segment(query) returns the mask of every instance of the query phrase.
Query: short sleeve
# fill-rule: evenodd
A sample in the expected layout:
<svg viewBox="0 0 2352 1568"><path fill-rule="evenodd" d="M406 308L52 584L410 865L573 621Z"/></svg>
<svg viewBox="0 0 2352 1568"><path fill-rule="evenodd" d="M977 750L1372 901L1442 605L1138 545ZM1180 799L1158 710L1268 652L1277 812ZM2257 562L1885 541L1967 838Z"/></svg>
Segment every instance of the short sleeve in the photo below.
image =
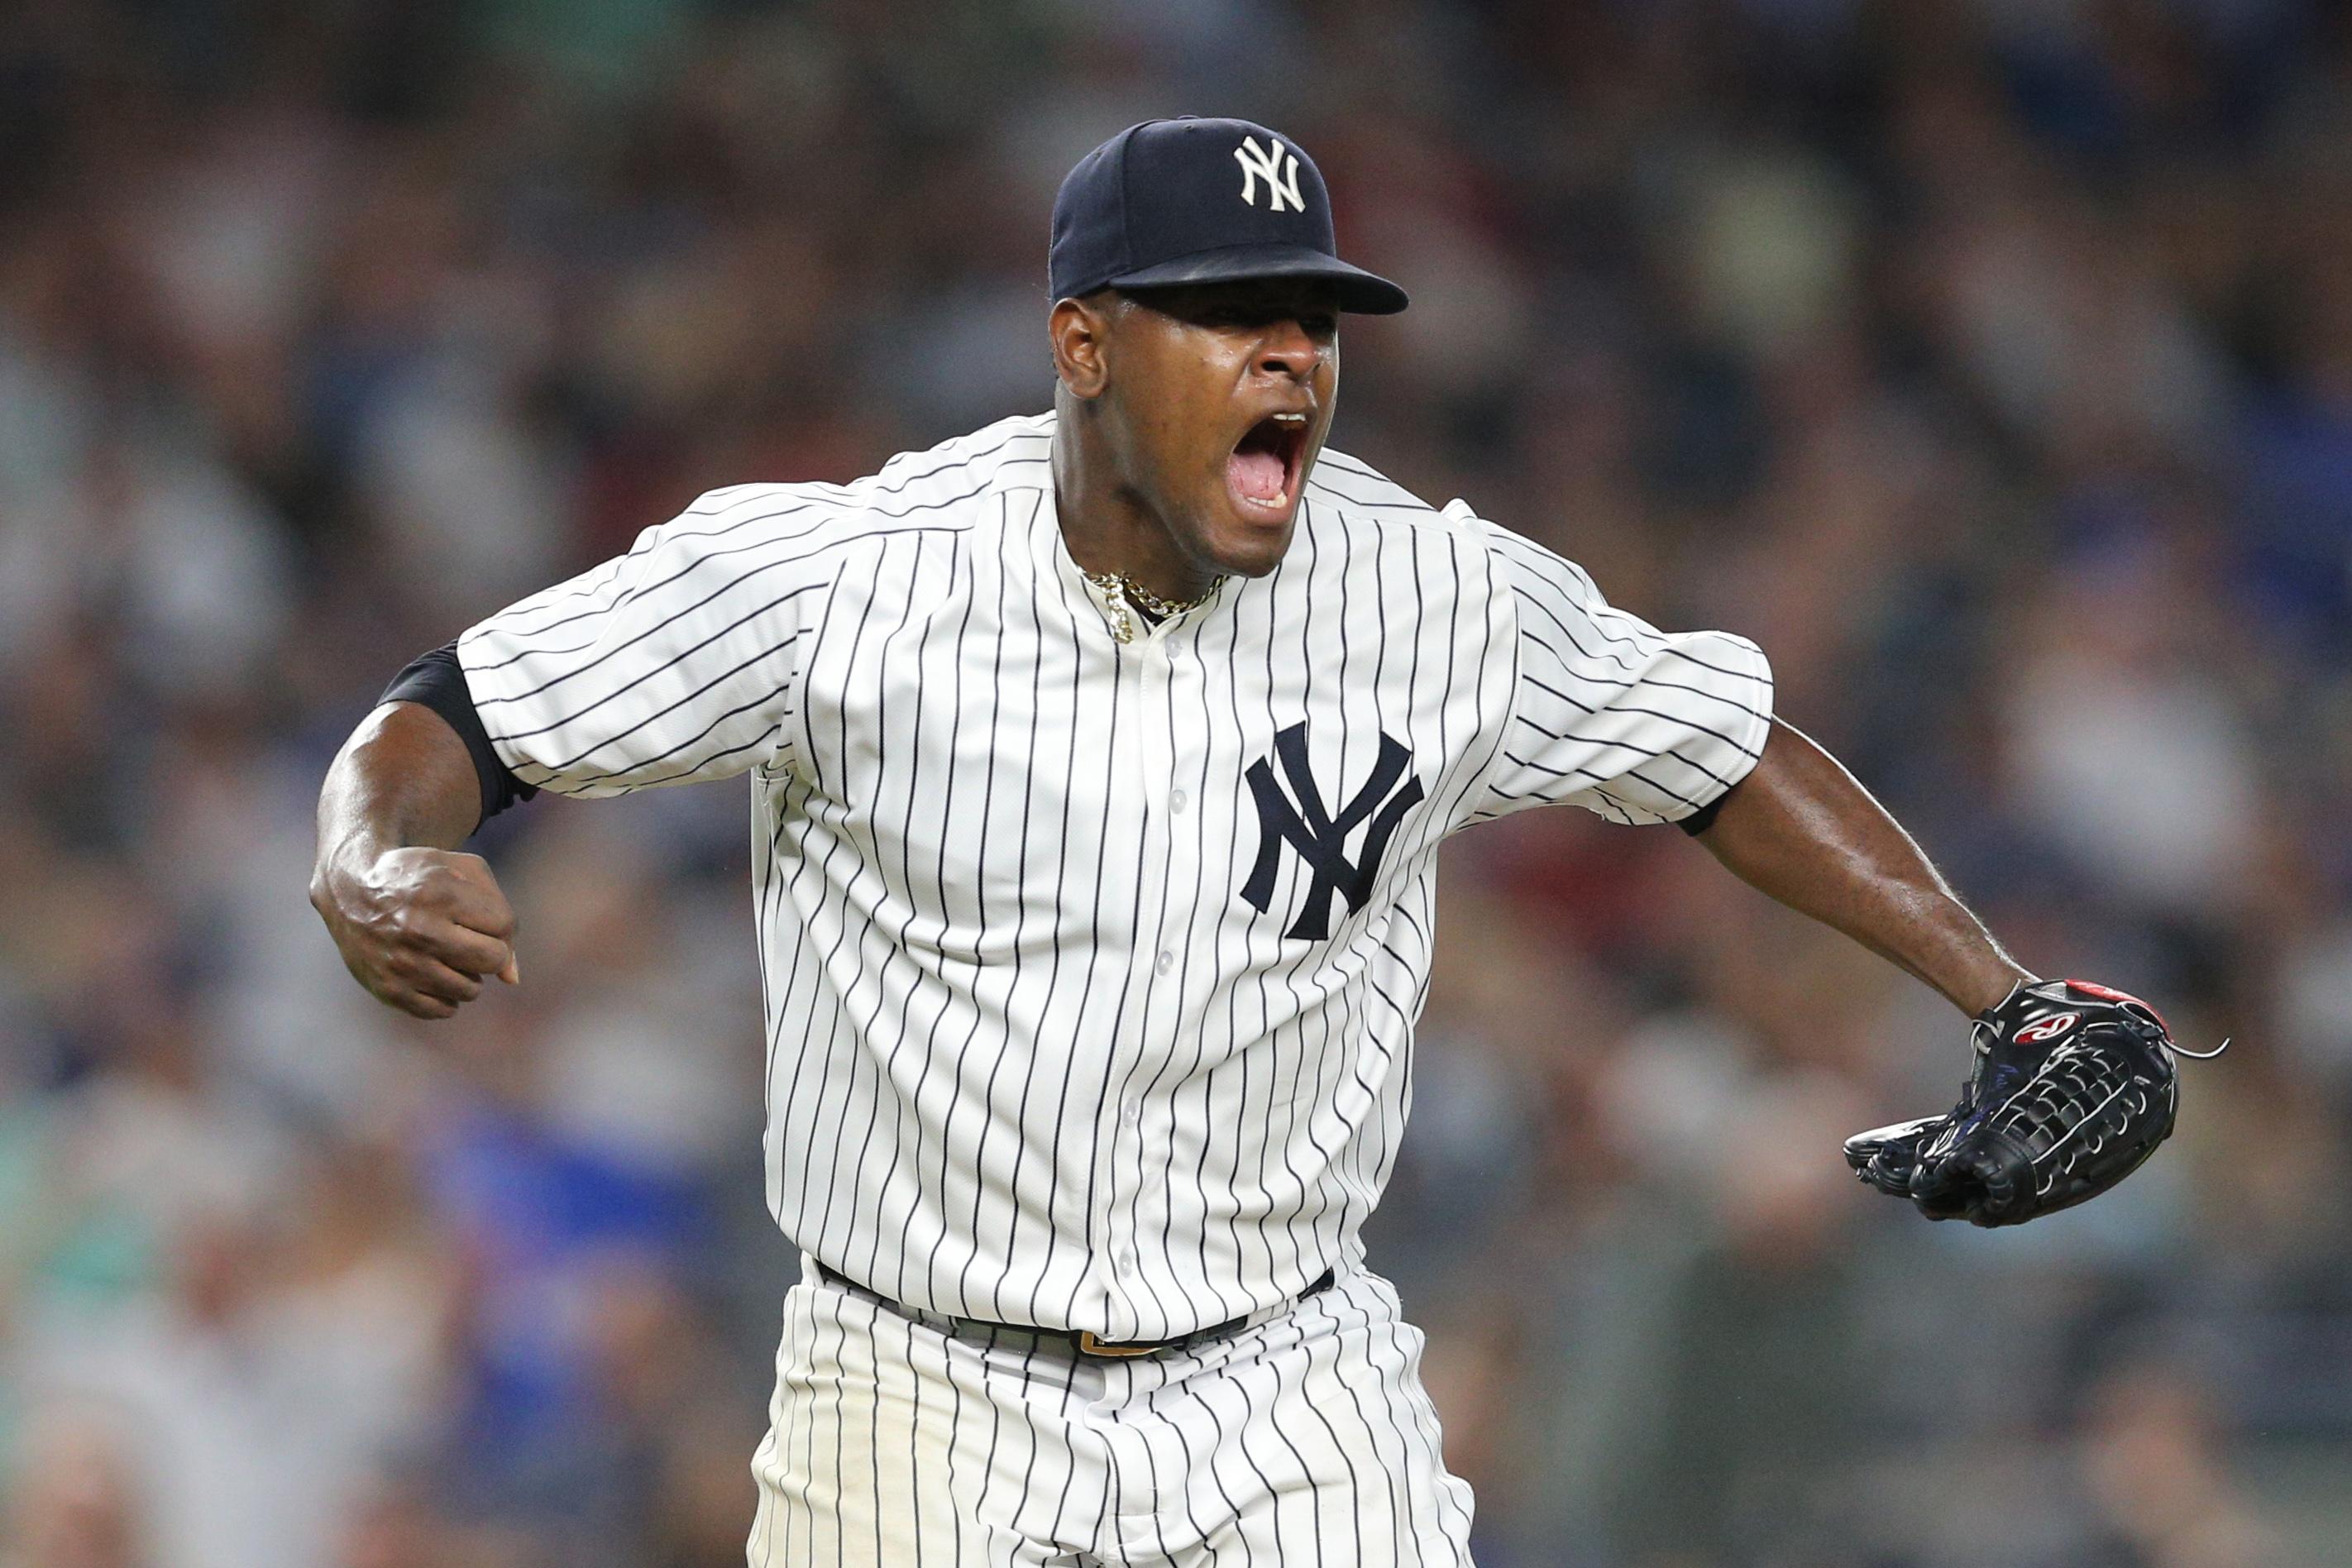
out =
<svg viewBox="0 0 2352 1568"><path fill-rule="evenodd" d="M778 487L741 487L705 497L680 517L642 534L629 552L502 610L464 634L457 647L471 695L496 755L525 784L578 796L605 796L656 785L719 778L784 762L790 756L803 651L838 566L839 552L812 552L801 508L777 497Z"/></svg>
<svg viewBox="0 0 2352 1568"><path fill-rule="evenodd" d="M1761 753L1770 721L1772 689L1769 662L1755 643L1717 630L1669 634L1607 604L1583 570L1507 530L1479 521L1516 627L1517 667L1505 732L1485 775L1474 821L1547 804L1573 804L1623 824L1677 822L1710 804L1748 773Z"/></svg>

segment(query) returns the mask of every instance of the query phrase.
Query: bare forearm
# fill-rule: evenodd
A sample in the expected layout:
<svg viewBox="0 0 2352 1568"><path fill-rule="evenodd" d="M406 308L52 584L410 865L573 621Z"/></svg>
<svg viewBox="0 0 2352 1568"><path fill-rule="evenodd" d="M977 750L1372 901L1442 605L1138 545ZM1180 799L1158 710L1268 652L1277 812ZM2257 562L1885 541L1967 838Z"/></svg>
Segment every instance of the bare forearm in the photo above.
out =
<svg viewBox="0 0 2352 1568"><path fill-rule="evenodd" d="M480 807L476 772L462 740L444 719L421 704L394 701L379 708L363 721L336 757L322 788L318 809L319 857L321 865L339 855L372 858L386 850L406 847L456 848L473 832Z"/></svg>
<svg viewBox="0 0 2352 1568"><path fill-rule="evenodd" d="M310 896L352 975L378 999L421 1017L443 1018L478 995L485 975L519 983L512 910L486 863L456 848L472 833L480 813L483 789L467 746L446 720L423 705L399 701L380 707L364 721L332 763L318 805L319 842Z"/></svg>
<svg viewBox="0 0 2352 1568"><path fill-rule="evenodd" d="M1916 843L1845 769L1801 731L1776 721L1760 762L1727 796L1700 839L1729 870L1781 902L1846 934L1939 991L1965 1012L1975 1014L1998 1003L2020 979L2031 979L1951 890Z"/></svg>

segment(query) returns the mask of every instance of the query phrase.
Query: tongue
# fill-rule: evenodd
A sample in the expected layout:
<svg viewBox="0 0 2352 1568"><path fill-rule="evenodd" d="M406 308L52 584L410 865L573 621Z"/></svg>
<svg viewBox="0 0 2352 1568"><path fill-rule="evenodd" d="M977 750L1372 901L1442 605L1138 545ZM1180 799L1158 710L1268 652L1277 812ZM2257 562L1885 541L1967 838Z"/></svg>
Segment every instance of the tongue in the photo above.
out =
<svg viewBox="0 0 2352 1568"><path fill-rule="evenodd" d="M1237 495L1246 500L1271 502L1280 500L1286 480L1286 464L1276 452L1260 448L1235 451L1228 460L1229 481Z"/></svg>

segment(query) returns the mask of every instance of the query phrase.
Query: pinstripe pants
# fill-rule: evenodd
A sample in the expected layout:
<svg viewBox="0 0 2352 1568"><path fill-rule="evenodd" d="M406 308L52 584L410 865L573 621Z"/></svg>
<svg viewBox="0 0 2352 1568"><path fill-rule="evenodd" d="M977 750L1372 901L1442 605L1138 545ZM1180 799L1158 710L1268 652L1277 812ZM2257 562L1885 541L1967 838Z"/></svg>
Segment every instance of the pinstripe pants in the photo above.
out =
<svg viewBox="0 0 2352 1568"><path fill-rule="evenodd" d="M1444 1469L1437 1418L1419 1380L1422 1335L1402 1320L1391 1285L1346 1263L1331 1289L1189 1351L1124 1361L1076 1357L1062 1343L1013 1331L950 1331L811 1276L788 1292L771 1429L751 1461L760 1500L748 1549L750 1568L1387 1568L1469 1564L1470 1488Z"/></svg>

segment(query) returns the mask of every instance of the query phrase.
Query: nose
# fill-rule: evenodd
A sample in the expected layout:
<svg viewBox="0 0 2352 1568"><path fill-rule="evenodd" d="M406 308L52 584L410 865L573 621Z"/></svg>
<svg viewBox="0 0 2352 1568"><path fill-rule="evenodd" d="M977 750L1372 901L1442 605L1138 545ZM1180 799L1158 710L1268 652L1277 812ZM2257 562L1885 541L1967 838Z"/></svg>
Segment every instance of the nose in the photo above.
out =
<svg viewBox="0 0 2352 1568"><path fill-rule="evenodd" d="M1257 368L1263 374L1289 376L1301 382L1311 376L1318 358L1318 345L1299 321L1286 318L1269 323L1258 352Z"/></svg>

